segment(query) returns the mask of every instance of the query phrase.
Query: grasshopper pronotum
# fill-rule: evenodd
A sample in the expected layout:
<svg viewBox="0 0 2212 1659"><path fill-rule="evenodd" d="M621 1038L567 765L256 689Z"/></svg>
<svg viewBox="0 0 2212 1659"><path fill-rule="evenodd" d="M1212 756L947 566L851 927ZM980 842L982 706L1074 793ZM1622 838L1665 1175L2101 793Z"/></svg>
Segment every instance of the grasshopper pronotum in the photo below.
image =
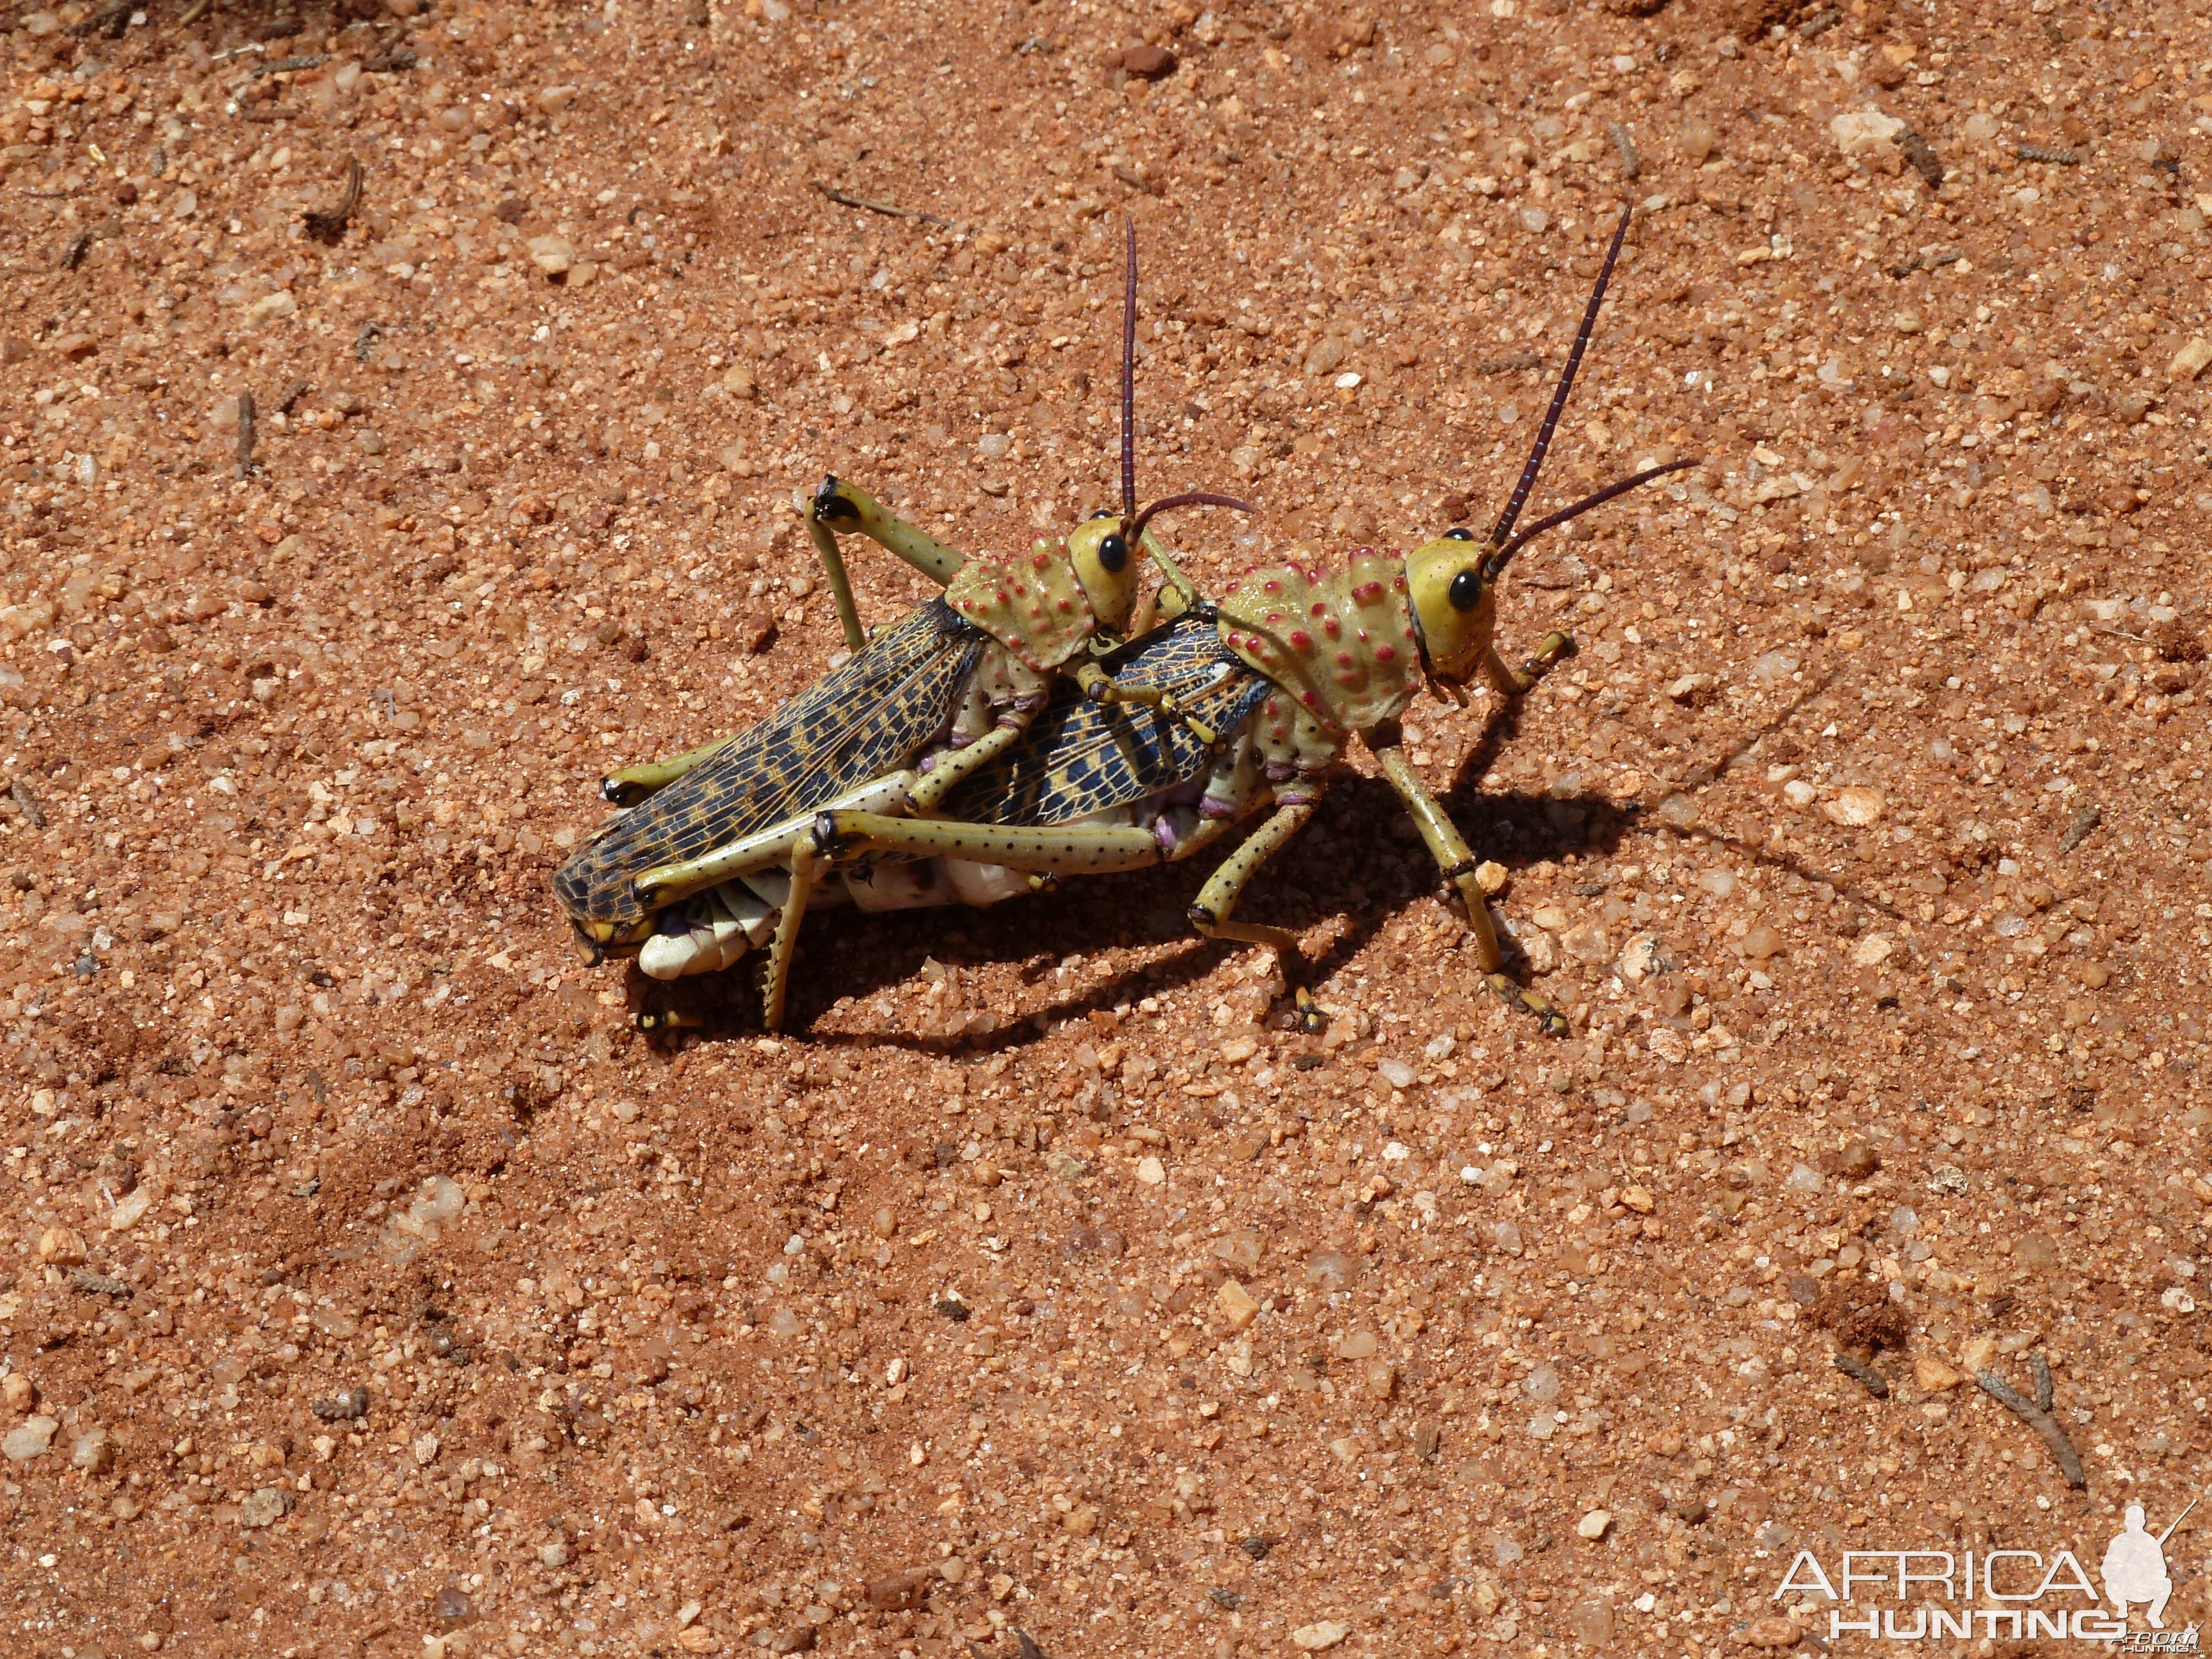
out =
<svg viewBox="0 0 2212 1659"><path fill-rule="evenodd" d="M885 813L928 813L957 784L1013 747L1063 674L1094 702L1135 703L1179 714L1173 692L1109 676L1092 658L1121 641L1138 609L1141 568L1133 550L1147 550L1188 599L1195 597L1146 526L1160 512L1200 503L1249 510L1233 498L1193 491L1138 508L1134 477L1133 385L1136 276L1133 227L1128 234L1122 366L1121 512L1086 520L1064 542L1041 540L1018 557L963 556L832 477L815 493L805 511L854 652L848 660L760 725L726 741L614 774L601 783L606 799L629 809L606 824L555 873L555 891L574 925L594 951L636 945L646 973L665 979L726 968L765 939L781 909L767 1019L780 1024L789 954L803 909L776 869L820 808L849 805ZM834 532L855 528L945 584L946 592L868 640L861 635ZM933 894L915 884L872 884L866 896L882 906L939 902L946 890L976 902L1005 896L1003 878L956 869Z"/></svg>
<svg viewBox="0 0 2212 1659"><path fill-rule="evenodd" d="M1552 633L1517 670L1499 656L1493 641L1498 578L1529 538L1657 477L1697 463L1680 460L1629 477L1516 533L1592 331L1630 221L1623 212L1545 419L1516 488L1486 540L1455 529L1401 557L1362 550L1332 574L1288 562L1255 567L1218 610L1218 677L1207 681L1212 698L1241 712L1224 725L1212 757L1171 777L1170 787L1207 780L1194 813L1170 809L1158 783L1104 755L1077 784L1069 757L1089 750L1082 732L1098 721L1060 702L1005 758L965 779L933 821L895 818L855 805L824 810L810 843L793 848L792 908L802 902L817 866L875 857L952 859L1054 875L1115 872L1188 858L1264 807L1273 811L1204 885L1188 915L1200 933L1273 948L1305 1022L1316 1023L1297 938L1287 929L1235 920L1233 910L1253 873L1310 820L1353 733L1369 746L1441 868L1464 900L1484 976L1496 992L1559 1033L1565 1018L1507 975L1469 847L1402 750L1398 720L1424 683L1465 706L1462 684L1479 672L1505 696L1522 696L1572 645L1567 635ZM1118 671L1159 680L1141 647ZM1101 810L1122 810L1123 822L1097 822Z"/></svg>

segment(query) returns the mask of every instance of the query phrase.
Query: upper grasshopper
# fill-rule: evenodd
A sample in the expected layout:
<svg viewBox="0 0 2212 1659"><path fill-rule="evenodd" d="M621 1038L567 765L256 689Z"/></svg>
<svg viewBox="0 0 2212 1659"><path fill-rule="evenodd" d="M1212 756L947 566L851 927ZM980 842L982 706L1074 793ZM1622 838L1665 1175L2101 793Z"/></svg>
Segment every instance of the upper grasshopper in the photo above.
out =
<svg viewBox="0 0 2212 1659"><path fill-rule="evenodd" d="M1650 480L1696 463L1686 459L1645 470L1516 532L1591 335L1630 221L1624 211L1542 425L1517 484L1486 539L1456 528L1401 556L1359 549L1346 567L1326 573L1294 560L1253 568L1215 614L1216 660L1188 671L1208 688L1206 716L1229 710L1211 754L1161 772L1142 744L1098 735L1124 712L1085 710L1060 697L1023 744L949 793L939 821L898 820L858 807L826 810L792 862L797 898L819 861L944 857L1057 875L1130 869L1189 857L1265 806L1273 812L1203 887L1188 916L1200 933L1273 947L1306 1023L1316 1023L1297 939L1288 929L1233 921L1232 911L1252 873L1311 817L1354 734L1371 750L1466 908L1482 971L1492 988L1557 1032L1566 1029L1557 1012L1507 977L1471 849L1402 751L1398 720L1425 683L1463 706L1462 684L1480 672L1506 696L1521 696L1572 646L1567 635L1552 633L1517 670L1507 664L1494 646L1498 583L1516 551L1532 538ZM1140 647L1117 671L1164 684ZM1206 787L1194 812L1175 805L1200 776Z"/></svg>
<svg viewBox="0 0 2212 1659"><path fill-rule="evenodd" d="M787 889L769 870L823 806L860 804L880 812L929 812L951 788L1014 745L1062 673L1098 702L1130 702L1176 711L1172 695L1106 675L1091 658L1125 636L1138 610L1142 571L1132 549L1145 548L1178 583L1181 574L1145 526L1158 513L1193 503L1243 507L1230 497L1190 492L1138 509L1133 483L1134 246L1132 228L1123 332L1121 513L1091 518L1063 540L1040 540L1021 556L965 558L832 477L817 489L805 510L854 650L848 659L760 725L726 741L610 775L601 793L626 811L607 823L555 873L555 890L571 921L594 950L639 946L641 968L661 979L723 968L765 939ZM862 636L833 531L855 527L947 584L947 592L868 639ZM798 913L793 911L777 953L787 957ZM769 1007L771 1026L781 1018L779 997Z"/></svg>

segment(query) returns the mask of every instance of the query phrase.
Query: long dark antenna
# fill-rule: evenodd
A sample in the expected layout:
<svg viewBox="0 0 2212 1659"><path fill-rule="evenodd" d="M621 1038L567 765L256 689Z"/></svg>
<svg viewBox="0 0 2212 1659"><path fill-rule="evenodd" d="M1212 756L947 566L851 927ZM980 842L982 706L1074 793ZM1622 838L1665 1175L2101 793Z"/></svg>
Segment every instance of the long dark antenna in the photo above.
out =
<svg viewBox="0 0 2212 1659"><path fill-rule="evenodd" d="M1121 386L1121 484L1125 538L1133 536L1134 531L1127 527L1137 514L1135 473L1134 386L1138 295L1137 246L1133 218L1125 217L1126 245L1126 272Z"/></svg>
<svg viewBox="0 0 2212 1659"><path fill-rule="evenodd" d="M1625 207L1560 378L1544 420L1522 475L1489 539L1489 546L1501 549L1507 541L1535 483L1557 426L1563 414L1579 366L1594 329L1633 210L1632 204Z"/></svg>
<svg viewBox="0 0 2212 1659"><path fill-rule="evenodd" d="M1194 491L1172 495L1151 503L1129 521L1129 527L1124 533L1127 540L1133 544L1151 520L1160 513L1188 506L1203 505L1227 507L1249 514L1258 510L1255 507L1237 498L1206 492Z"/></svg>
<svg viewBox="0 0 2212 1659"><path fill-rule="evenodd" d="M1691 458L1651 467L1607 486L1574 503L1545 517L1512 538L1485 562L1486 574L1495 578L1521 548L1534 538L1661 477L1700 465L1703 458Z"/></svg>

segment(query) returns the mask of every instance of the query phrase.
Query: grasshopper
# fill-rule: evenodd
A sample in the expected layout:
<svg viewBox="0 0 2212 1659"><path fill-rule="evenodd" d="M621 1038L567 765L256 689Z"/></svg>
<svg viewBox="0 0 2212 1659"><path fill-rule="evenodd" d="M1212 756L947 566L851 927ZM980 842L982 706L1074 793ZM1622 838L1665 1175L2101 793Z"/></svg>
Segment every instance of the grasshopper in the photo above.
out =
<svg viewBox="0 0 2212 1659"><path fill-rule="evenodd" d="M1012 748L1063 674L1096 703L1132 702L1178 714L1173 694L1109 676L1085 654L1119 642L1137 611L1142 568L1131 550L1147 550L1187 594L1192 591L1146 526L1159 513L1198 503L1249 509L1231 497L1191 491L1138 508L1135 494L1133 410L1135 246L1130 228L1123 334L1121 512L1089 519L1061 542L1040 540L1019 558L964 557L832 477L813 495L805 519L828 572L853 653L766 722L733 738L604 779L602 796L623 808L555 873L556 897L593 951L635 946L646 973L665 979L726 967L766 939L787 890L774 869L822 806L859 806L879 813L928 812L958 783ZM946 584L946 592L869 639L861 635L834 531L854 527ZM869 896L888 903L931 902L879 883ZM787 961L801 907L777 934L778 957ZM973 879L948 890L986 900ZM767 1010L771 1028L781 1019L780 994Z"/></svg>
<svg viewBox="0 0 2212 1659"><path fill-rule="evenodd" d="M1291 561L1254 568L1213 614L1211 660L1183 666L1198 646L1187 623L1174 624L1176 673L1143 642L1114 672L1159 685L1194 674L1207 695L1184 698L1219 731L1205 758L1165 765L1125 729L1130 711L1085 710L1060 696L1020 745L963 780L933 820L897 819L857 805L830 806L817 815L811 842L793 844L787 912L803 903L817 871L875 859L953 859L1054 876L1127 871L1193 857L1263 810L1268 816L1204 884L1188 915L1199 934L1271 947L1307 1029L1320 1026L1297 936L1282 927L1237 920L1234 909L1254 873L1310 820L1353 734L1370 750L1448 881L1462 896L1486 983L1554 1035L1568 1029L1561 1014L1508 976L1470 848L1402 750L1399 718L1424 685L1465 707L1464 683L1479 673L1504 696L1521 697L1572 647L1568 635L1551 633L1517 669L1501 658L1494 641L1498 583L1514 556L1531 538L1658 477L1698 463L1681 460L1627 477L1516 533L1593 331L1630 222L1623 212L1543 422L1516 487L1486 540L1456 528L1400 557L1362 550L1332 574ZM1121 721L1121 741L1096 742L1095 730ZM1195 806L1182 803L1202 779Z"/></svg>

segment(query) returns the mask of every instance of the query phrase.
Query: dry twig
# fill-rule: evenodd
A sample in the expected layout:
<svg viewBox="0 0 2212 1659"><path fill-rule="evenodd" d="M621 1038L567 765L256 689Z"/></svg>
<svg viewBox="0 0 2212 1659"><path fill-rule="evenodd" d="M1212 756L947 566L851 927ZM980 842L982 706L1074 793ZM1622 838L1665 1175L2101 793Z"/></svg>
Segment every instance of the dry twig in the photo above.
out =
<svg viewBox="0 0 2212 1659"><path fill-rule="evenodd" d="M813 187L827 198L837 204L890 216L919 221L959 231L965 231L970 228L953 221L924 211L866 200L834 188L817 180L813 182Z"/></svg>
<svg viewBox="0 0 2212 1659"><path fill-rule="evenodd" d="M2070 1486L2079 1489L2086 1488L2086 1477L2080 1457L2061 1425L2047 1407L2022 1397L1992 1370L1985 1369L1976 1373L1976 1382L1983 1390L2029 1425L2042 1437ZM2048 1376L2047 1364L2037 1380L2039 1395L2045 1393Z"/></svg>
<svg viewBox="0 0 2212 1659"><path fill-rule="evenodd" d="M1836 1368L1860 1382L1873 1397L1879 1400L1887 1400L1891 1392L1889 1382L1879 1370L1850 1355L1839 1353L1833 1358Z"/></svg>
<svg viewBox="0 0 2212 1659"><path fill-rule="evenodd" d="M239 393L237 426L237 462L240 477L250 477L255 470L253 453L255 434L255 404L251 392L243 390Z"/></svg>
<svg viewBox="0 0 2212 1659"><path fill-rule="evenodd" d="M19 776L11 781L9 791L11 797L34 830L46 829L47 821L42 807L26 778Z"/></svg>
<svg viewBox="0 0 2212 1659"><path fill-rule="evenodd" d="M349 157L346 185L337 203L330 208L309 210L304 216L304 224L310 234L326 242L336 242L343 234L361 198L365 173L357 157Z"/></svg>

